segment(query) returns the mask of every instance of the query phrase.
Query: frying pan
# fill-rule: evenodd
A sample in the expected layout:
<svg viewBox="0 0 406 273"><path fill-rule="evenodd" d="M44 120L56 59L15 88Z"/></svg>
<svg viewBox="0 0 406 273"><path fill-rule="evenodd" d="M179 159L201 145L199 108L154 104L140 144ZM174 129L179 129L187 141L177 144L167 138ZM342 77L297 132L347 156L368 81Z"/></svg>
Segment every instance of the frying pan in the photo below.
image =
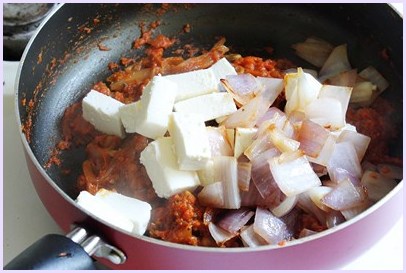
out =
<svg viewBox="0 0 406 273"><path fill-rule="evenodd" d="M5 269L30 268L92 268L90 255L112 269L334 269L348 263L374 244L396 221L402 213L402 197L403 181L381 200L360 215L338 226L315 235L288 243L284 246L265 246L252 249L245 248L231 249L197 247L175 244L141 236L134 236L112 227L108 223L81 210L74 202L79 190L75 186L84 156L84 148L78 148L63 155L64 167L73 171L67 176L60 167L43 168L60 136L60 121L65 109L82 98L96 82L103 80L111 73L107 68L109 62L118 61L121 56L130 57L140 56L142 51L131 48L132 41L140 35L139 23L160 20L162 24L156 31L171 37L176 36L180 42L178 46L189 43L208 49L213 45L217 36L225 36L232 51L242 54L270 57L262 48L269 45L274 48L273 58L284 57L303 67L310 67L294 55L290 45L311 36L317 36L337 45L347 42L350 61L354 68L374 65L392 85L383 95L393 102L399 114L398 120L393 120L399 129L399 138L391 147L393 154L402 155L402 59L402 31L403 19L389 5L383 4L215 4L171 5L163 10L160 4L63 4L48 17L31 40L23 55L18 73L16 103L19 125L23 125L30 117L32 121L30 141L21 133L28 168L36 190L47 210L68 236L49 235L29 248L8 265ZM33 98L34 108L30 110L21 103L24 99L28 102ZM187 22L191 27L190 33L182 33L182 28ZM385 48L390 60L383 60L381 53ZM99 50L98 43L102 43L111 50ZM32 254L38 255L33 259L27 257ZM94 18L100 19L96 25Z"/></svg>

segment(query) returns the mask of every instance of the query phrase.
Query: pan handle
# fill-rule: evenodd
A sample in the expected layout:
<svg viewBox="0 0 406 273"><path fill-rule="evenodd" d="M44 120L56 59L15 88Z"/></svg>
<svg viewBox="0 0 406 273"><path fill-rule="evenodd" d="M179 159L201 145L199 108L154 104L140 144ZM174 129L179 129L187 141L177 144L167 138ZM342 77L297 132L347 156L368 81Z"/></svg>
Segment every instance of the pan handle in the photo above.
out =
<svg viewBox="0 0 406 273"><path fill-rule="evenodd" d="M55 234L51 234L43 237L25 250L4 267L5 270L46 270L50 269L55 270L74 269L86 269L88 270L95 269L94 264L92 259L80 245L74 242L69 238L62 235Z"/></svg>
<svg viewBox="0 0 406 273"><path fill-rule="evenodd" d="M29 247L7 264L4 268L6 270L64 270L68 269L73 270L89 270L96 269L92 255L110 260L112 262L118 264L124 263L126 259L125 254L116 248L106 243L96 235L89 236L86 230L80 227L76 227L72 232L65 236L57 234L53 234L47 235L42 238Z"/></svg>

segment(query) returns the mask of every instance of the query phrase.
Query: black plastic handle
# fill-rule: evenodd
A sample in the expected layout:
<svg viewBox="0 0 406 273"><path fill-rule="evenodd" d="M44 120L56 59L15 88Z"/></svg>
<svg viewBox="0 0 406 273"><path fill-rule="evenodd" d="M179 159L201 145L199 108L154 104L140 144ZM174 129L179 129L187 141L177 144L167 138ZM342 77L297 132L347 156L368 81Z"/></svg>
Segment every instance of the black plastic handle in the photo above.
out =
<svg viewBox="0 0 406 273"><path fill-rule="evenodd" d="M93 260L80 245L74 242L69 238L62 235L52 234L43 237L21 253L4 267L5 270L64 270L68 269L73 270L91 270L96 269Z"/></svg>

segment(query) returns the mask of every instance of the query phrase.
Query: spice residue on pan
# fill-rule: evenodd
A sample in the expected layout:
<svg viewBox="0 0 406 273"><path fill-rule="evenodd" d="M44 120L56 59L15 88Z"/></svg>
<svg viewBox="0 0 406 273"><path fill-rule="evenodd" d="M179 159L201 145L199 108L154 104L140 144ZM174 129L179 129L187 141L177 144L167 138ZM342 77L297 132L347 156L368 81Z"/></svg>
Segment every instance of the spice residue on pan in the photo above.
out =
<svg viewBox="0 0 406 273"><path fill-rule="evenodd" d="M100 42L100 43L97 44L97 45L99 49L99 50L104 51L109 51L112 49L108 47L104 45L104 44Z"/></svg>

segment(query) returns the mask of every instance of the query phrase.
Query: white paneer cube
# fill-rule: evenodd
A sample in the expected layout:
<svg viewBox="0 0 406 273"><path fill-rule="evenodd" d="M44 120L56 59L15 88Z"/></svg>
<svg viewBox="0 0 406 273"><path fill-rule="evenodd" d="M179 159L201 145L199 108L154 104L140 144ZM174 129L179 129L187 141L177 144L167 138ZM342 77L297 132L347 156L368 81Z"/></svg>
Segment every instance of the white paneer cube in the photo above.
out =
<svg viewBox="0 0 406 273"><path fill-rule="evenodd" d="M134 225L132 221L100 199L86 191L81 191L79 195L76 200L77 204L82 208L91 214L100 219L118 228L126 231L132 233L134 229Z"/></svg>
<svg viewBox="0 0 406 273"><path fill-rule="evenodd" d="M83 118L90 123L99 131L106 134L120 136L118 137L124 138L125 134L119 114L119 110L124 104L117 100L111 97L101 93L95 90L91 90L84 98L82 101Z"/></svg>
<svg viewBox="0 0 406 273"><path fill-rule="evenodd" d="M162 77L178 84L178 90L175 102L181 101L187 99L206 94L212 93L218 91L218 82L212 70L208 69L202 69L184 73L169 75Z"/></svg>
<svg viewBox="0 0 406 273"><path fill-rule="evenodd" d="M102 189L97 192L95 196L100 200L107 204L112 208L132 221L133 225L132 233L134 234L143 235L147 229L148 224L150 220L152 207L149 203L133 198L114 192Z"/></svg>
<svg viewBox="0 0 406 273"><path fill-rule="evenodd" d="M199 117L191 113L173 112L170 117L169 125L168 129L174 143L175 151L177 156L179 168L181 170L199 170L204 168L211 156L209 140L205 124Z"/></svg>
<svg viewBox="0 0 406 273"><path fill-rule="evenodd" d="M213 93L200 96L192 98L175 103L174 108L176 112L188 113L192 113L200 116L203 121L207 121L211 120L231 114L237 111L237 109L232 96L228 93L224 92L220 92L218 93Z"/></svg>
<svg viewBox="0 0 406 273"><path fill-rule="evenodd" d="M129 133L133 133L135 132L149 138L155 139L164 135L167 131L169 116L173 109L174 102L178 89L178 85L165 77L155 75L145 88L144 87L143 93L139 101L121 107L120 114L125 130Z"/></svg>
<svg viewBox="0 0 406 273"><path fill-rule="evenodd" d="M173 142L172 137L162 137L152 142L141 152L140 161L145 167L148 175L152 182L153 187L158 196L164 198L168 198L173 195L186 190L194 190L200 183L198 176L196 171L185 171L179 170L176 156L173 149Z"/></svg>
<svg viewBox="0 0 406 273"><path fill-rule="evenodd" d="M130 103L125 105L120 108L119 112L121 120L126 132L128 133L132 133L136 132L137 124L141 122L139 121L140 113L139 115L141 103L140 101L135 101L137 102Z"/></svg>
<svg viewBox="0 0 406 273"><path fill-rule="evenodd" d="M252 143L254 141L254 137L257 132L257 128L243 128L237 127L235 130L234 154L234 157L239 158L244 152Z"/></svg>
<svg viewBox="0 0 406 273"><path fill-rule="evenodd" d="M212 70L214 74L217 81L218 82L220 83L220 79L226 79L224 78L228 75L237 75L237 73L235 69L232 65L227 59L223 57L223 58L219 60L208 69L211 69Z"/></svg>

